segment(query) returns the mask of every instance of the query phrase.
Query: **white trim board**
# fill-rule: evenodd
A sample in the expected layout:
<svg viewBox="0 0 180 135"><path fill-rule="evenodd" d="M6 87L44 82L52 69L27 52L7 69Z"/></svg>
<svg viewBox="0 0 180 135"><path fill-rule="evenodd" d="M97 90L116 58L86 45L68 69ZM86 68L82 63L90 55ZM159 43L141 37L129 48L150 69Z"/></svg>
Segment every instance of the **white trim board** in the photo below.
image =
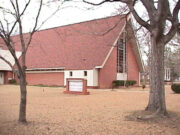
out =
<svg viewBox="0 0 180 135"><path fill-rule="evenodd" d="M110 56L114 48L115 47L118 40L125 28L127 23L126 24L126 21L124 25L120 31L120 32L117 37L112 46L105 59L102 65L101 66L97 66L94 68L103 68ZM128 20L131 18L128 16L127 20Z"/></svg>

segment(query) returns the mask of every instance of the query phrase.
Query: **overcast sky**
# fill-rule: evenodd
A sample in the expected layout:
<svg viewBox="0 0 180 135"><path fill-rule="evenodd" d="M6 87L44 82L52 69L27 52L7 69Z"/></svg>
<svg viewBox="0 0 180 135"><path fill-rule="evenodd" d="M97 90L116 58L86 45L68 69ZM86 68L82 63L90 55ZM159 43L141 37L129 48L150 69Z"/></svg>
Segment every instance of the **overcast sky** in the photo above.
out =
<svg viewBox="0 0 180 135"><path fill-rule="evenodd" d="M40 16L40 20L39 25L43 21L49 18L47 22L40 28L43 29L60 26L70 24L91 20L108 16L111 16L117 14L119 9L120 9L120 2L109 3L109 2L104 4L100 6L93 6L85 3L80 0L73 0L67 1L62 4L61 5L62 0L42 0L45 2L50 1L54 1L56 2L51 2L47 7L47 2L42 8L42 10ZM38 4L40 0L31 0L31 2L24 15L23 20L24 32L26 32L30 31L34 22L35 16L36 18L37 11L39 4ZM2 6L8 9L12 9L12 5L10 4L9 0L0 0L1 1L1 5L0 6ZM138 3L137 5L136 3L136 9L142 16L142 14L145 10L142 4ZM28 1L26 0L21 0L20 2L19 0L20 9L23 9L24 5L23 1ZM86 0L96 3L97 3L103 0ZM6 16L6 20L10 20L14 17L10 16ZM1 11L0 14L0 19L3 20L3 15ZM57 11L55 15L51 15L58 9L59 8L58 13ZM171 1L171 5L173 5L172 3ZM50 18L48 17L53 16Z"/></svg>
<svg viewBox="0 0 180 135"><path fill-rule="evenodd" d="M49 18L48 21L45 22L41 28L41 29L45 29L64 25L76 23L94 19L101 18L108 16L117 15L118 11L122 5L123 4L119 2L111 3L107 3L103 4L100 6L93 6L89 4L82 2L82 0L75 0L67 1L62 4L62 0L42 0L47 4L42 7L42 12L41 10L39 25L43 21ZM34 20L36 16L39 5L39 0L31 0L31 2L25 13L24 17L23 15L23 20L24 32L26 32L30 31L34 23ZM2 6L8 9L12 9L12 5L10 4L9 0L0 0L1 2L1 6ZM26 0L20 0L19 3L20 8L22 12L22 10L25 4L23 1L28 1ZM10 21L14 17L10 16L6 16L6 19ZM88 0L95 3L97 3L103 0ZM143 6L139 5L138 10L143 10ZM0 14L0 19L3 20L3 15L1 11ZM57 14L52 15L58 8L59 8L58 12L55 13ZM55 1L48 4L46 2L48 1Z"/></svg>
<svg viewBox="0 0 180 135"><path fill-rule="evenodd" d="M107 16L115 15L116 11L117 12L119 5L120 4L112 4L108 3L98 7L94 7L90 5L86 4L82 2L67 2L62 5L60 10L51 18L47 21L43 27L44 28L58 26L70 24L84 21L100 18ZM52 9L57 9L57 4L53 4L49 7L44 7L44 9L41 14L50 14L55 11ZM49 15L45 16L47 17ZM40 19L43 20L45 19Z"/></svg>
<svg viewBox="0 0 180 135"><path fill-rule="evenodd" d="M47 5L47 4L42 7L42 12L41 10L39 25L43 21L49 18L43 25L40 29L45 29L64 25L76 23L94 19L101 18L108 16L111 16L117 14L119 7L120 4L114 3L108 3L104 4L101 6L95 7L91 5L84 3L79 0L75 0L74 2L68 2L68 1L62 4L61 1L55 2L51 2L51 3ZM39 0L32 0L24 15L23 20L24 32L26 32L30 31L34 23L34 20L36 16L38 7L39 7ZM1 6L2 6L8 9L12 9L12 7L9 1L10 0L1 0ZM12 16L7 16L6 14L6 18L10 23L13 18ZM20 8L21 9L23 9L24 5L23 1L22 0L20 4L19 2ZM4 20L2 12L0 12L0 20ZM57 14L51 15L58 9L60 9L55 13Z"/></svg>

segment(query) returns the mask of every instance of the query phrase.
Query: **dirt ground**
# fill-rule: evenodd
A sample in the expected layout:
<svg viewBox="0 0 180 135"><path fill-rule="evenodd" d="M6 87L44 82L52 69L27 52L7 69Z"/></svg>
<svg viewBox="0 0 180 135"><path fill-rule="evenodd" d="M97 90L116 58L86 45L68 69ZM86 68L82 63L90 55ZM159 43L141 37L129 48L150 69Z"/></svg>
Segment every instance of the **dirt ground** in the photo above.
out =
<svg viewBox="0 0 180 135"><path fill-rule="evenodd" d="M99 90L101 89L89 90L90 95L71 95L63 94L64 88L57 88L28 86L27 103L27 117L28 125L23 125L18 123L19 105L19 86L13 85L0 85L0 135L180 135L180 94L175 94L171 91L169 86L166 87L167 108L169 112L169 117L164 117L156 119L144 121L136 119L138 115L144 114L144 110L148 102L148 97L149 93L148 88L144 90L139 87L135 88L123 89L115 89L113 92L109 89Z"/></svg>

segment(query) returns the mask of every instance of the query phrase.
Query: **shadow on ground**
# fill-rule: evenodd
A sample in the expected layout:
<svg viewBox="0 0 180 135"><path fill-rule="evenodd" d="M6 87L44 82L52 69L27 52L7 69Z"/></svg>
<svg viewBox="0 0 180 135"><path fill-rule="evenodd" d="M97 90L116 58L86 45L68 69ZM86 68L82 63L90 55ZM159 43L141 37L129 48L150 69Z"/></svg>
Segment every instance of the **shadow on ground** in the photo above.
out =
<svg viewBox="0 0 180 135"><path fill-rule="evenodd" d="M155 118L143 120L138 118L140 117L148 115L150 115L153 113L151 112L150 112L142 110L138 110L138 111L129 112L125 117L125 121L129 121L138 122L145 124L152 125L148 128L156 127L156 126L160 127L164 127L168 128L173 129L175 130L175 134L173 135L180 135L180 113L169 111L168 112L168 116L160 116ZM146 128L145 130L147 130Z"/></svg>

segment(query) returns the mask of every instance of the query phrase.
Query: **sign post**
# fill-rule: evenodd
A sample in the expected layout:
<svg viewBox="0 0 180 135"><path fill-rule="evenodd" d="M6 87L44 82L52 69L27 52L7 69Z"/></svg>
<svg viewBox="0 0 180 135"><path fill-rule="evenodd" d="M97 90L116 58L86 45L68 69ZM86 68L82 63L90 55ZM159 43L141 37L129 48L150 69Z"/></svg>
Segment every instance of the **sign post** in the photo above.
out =
<svg viewBox="0 0 180 135"><path fill-rule="evenodd" d="M66 81L66 91L63 92L66 94L76 94L85 95L89 95L89 92L87 92L87 80L79 78L67 78Z"/></svg>

